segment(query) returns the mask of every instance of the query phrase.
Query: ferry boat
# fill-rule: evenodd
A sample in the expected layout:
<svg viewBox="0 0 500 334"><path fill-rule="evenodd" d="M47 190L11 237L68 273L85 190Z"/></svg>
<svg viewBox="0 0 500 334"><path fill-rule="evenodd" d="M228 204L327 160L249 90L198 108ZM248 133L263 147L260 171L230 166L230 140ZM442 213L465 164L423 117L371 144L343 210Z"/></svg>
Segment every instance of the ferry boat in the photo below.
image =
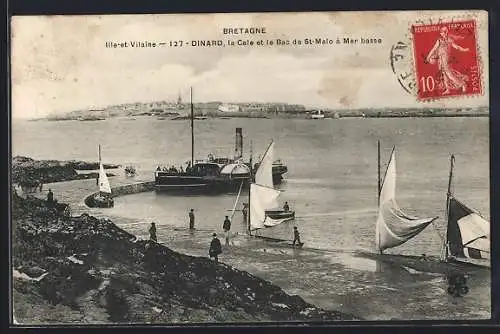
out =
<svg viewBox="0 0 500 334"><path fill-rule="evenodd" d="M191 192L208 194L213 193L228 193L237 192L242 187L248 188L252 180L251 172L258 168L259 162L252 166L251 157L249 162L244 162L243 157L243 143L242 128L236 128L236 133L235 154L233 158L225 157L216 157L211 153L206 160L194 160L194 116L191 97L191 129L192 145L191 149L192 157L185 170L178 170L174 168L166 169L158 167L155 172L155 188L157 191L174 192ZM289 170L280 160L273 162L272 171L273 180L274 184L279 184L282 180L284 175Z"/></svg>

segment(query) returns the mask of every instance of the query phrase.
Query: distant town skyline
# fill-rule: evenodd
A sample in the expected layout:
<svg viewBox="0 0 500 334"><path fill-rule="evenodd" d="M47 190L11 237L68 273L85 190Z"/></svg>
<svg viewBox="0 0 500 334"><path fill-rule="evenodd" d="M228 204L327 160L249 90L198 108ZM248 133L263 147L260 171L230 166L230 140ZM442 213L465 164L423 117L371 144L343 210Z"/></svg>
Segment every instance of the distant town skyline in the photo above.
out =
<svg viewBox="0 0 500 334"><path fill-rule="evenodd" d="M319 13L174 15L55 16L13 17L12 25L12 117L17 118L34 118L77 110L99 108L121 104L176 100L180 93L184 102L189 102L189 89L193 86L193 102L220 101L226 103L282 103L303 105L307 108L339 109L388 108L466 108L488 106L488 71L486 62L482 72L485 85L485 95L460 99L451 98L422 103L402 89L390 67L389 50L398 40L404 39L410 23L423 16L439 17L439 12L417 12ZM371 45L296 46L266 47L207 47L119 48L107 47L109 42L130 41L211 40L229 38L221 33L224 27L266 27L266 36L238 36L233 39L304 39L310 37L353 37L381 38L383 43ZM477 12L479 19L478 38L483 59L487 59L487 15L483 12Z"/></svg>

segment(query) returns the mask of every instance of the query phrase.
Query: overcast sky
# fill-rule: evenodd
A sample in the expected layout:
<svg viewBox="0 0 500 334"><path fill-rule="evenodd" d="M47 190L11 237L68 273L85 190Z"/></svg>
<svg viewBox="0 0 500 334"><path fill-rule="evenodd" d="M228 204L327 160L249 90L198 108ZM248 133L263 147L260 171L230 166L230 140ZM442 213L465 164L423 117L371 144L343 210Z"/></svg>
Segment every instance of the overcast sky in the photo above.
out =
<svg viewBox="0 0 500 334"><path fill-rule="evenodd" d="M331 108L404 107L471 107L488 105L488 92L484 96L462 99L449 99L423 104L402 89L391 70L389 56L391 46L400 40L409 41L409 26L420 18L424 20L453 17L464 13L446 12L380 12L344 13L234 14L227 14L108 16L65 16L13 17L12 22L12 103L13 117L20 118L33 117L85 108L97 108L108 105L142 101L175 100L180 92L184 100L189 99L189 86L193 87L194 101L259 102L284 102ZM217 39L229 39L221 33L223 27L266 27L266 35L248 37L252 39L288 39L354 37L381 38L384 43L376 45L358 45L204 48L200 47L168 48L105 48L106 41L155 41ZM488 59L487 12L474 12L480 23L478 29L479 47L483 59ZM486 61L482 70L484 83L488 82ZM246 37L232 36L232 40Z"/></svg>

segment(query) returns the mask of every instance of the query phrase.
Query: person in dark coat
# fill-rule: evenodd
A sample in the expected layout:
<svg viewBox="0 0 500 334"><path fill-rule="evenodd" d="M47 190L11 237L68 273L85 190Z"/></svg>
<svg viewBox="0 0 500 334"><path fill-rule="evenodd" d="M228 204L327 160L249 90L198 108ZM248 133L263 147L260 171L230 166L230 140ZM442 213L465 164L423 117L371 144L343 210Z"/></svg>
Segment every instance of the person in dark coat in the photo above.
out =
<svg viewBox="0 0 500 334"><path fill-rule="evenodd" d="M231 222L226 214L223 224L223 228L225 235L225 240L227 246L229 243L229 233L231 226Z"/></svg>
<svg viewBox="0 0 500 334"><path fill-rule="evenodd" d="M290 210L288 203L289 202L285 202L284 207L283 205L283 209L286 213L287 212Z"/></svg>
<svg viewBox="0 0 500 334"><path fill-rule="evenodd" d="M218 262L218 255L222 253L222 247L220 241L217 237L216 233L213 233L213 238L210 245L209 252L210 259L214 259L217 264Z"/></svg>
<svg viewBox="0 0 500 334"><path fill-rule="evenodd" d="M150 236L150 240L156 242L157 242L156 227L154 222L152 222L149 230Z"/></svg>
<svg viewBox="0 0 500 334"><path fill-rule="evenodd" d="M52 205L54 201L54 197L53 193L49 187L49 189L47 195L47 201L49 205Z"/></svg>
<svg viewBox="0 0 500 334"><path fill-rule="evenodd" d="M245 203L243 203L242 213L243 215L243 219L245 223L247 220L248 211L247 204Z"/></svg>
<svg viewBox="0 0 500 334"><path fill-rule="evenodd" d="M194 209L191 209L189 213L189 228L190 230L194 230L195 222L195 220Z"/></svg>
<svg viewBox="0 0 500 334"><path fill-rule="evenodd" d="M296 241L298 245L298 246L302 246L303 244L300 239L300 234L296 226L294 226L294 239L292 245L295 245Z"/></svg>

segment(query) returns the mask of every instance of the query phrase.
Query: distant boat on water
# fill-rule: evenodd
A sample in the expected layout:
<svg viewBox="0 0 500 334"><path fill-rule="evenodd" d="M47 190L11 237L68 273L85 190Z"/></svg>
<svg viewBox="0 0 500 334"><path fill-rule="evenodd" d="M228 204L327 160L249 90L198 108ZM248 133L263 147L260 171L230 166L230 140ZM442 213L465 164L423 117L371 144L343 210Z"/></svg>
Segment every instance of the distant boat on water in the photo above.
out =
<svg viewBox="0 0 500 334"><path fill-rule="evenodd" d="M83 121L96 121L105 120L105 118L104 117L92 116L81 116L76 120Z"/></svg>
<svg viewBox="0 0 500 334"><path fill-rule="evenodd" d="M312 120L313 119L324 119L325 117L324 112L321 110L316 110L312 112L310 116Z"/></svg>

